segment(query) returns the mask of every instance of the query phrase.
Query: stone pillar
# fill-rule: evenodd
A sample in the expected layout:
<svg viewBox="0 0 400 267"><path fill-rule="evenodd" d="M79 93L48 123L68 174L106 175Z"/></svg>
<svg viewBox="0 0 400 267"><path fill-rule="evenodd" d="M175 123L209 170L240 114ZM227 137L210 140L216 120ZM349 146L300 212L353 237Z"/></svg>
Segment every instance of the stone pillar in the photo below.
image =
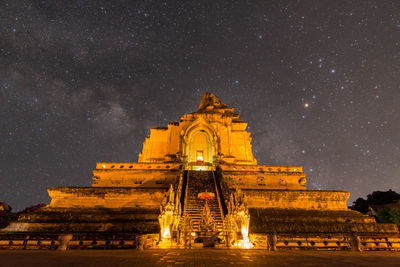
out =
<svg viewBox="0 0 400 267"><path fill-rule="evenodd" d="M275 251L278 249L276 248L277 242L277 238L276 234L270 233L267 236L268 245L268 249L271 251Z"/></svg>
<svg viewBox="0 0 400 267"><path fill-rule="evenodd" d="M351 237L351 243L353 251L361 252L362 251L361 246L360 237L358 235L354 235L352 236Z"/></svg>
<svg viewBox="0 0 400 267"><path fill-rule="evenodd" d="M142 250L144 249L145 241L145 235L141 234L137 234L136 237L136 249L138 250Z"/></svg>
<svg viewBox="0 0 400 267"><path fill-rule="evenodd" d="M232 247L232 241L233 237L232 239L232 234L231 232L227 232L226 237L226 246L228 247Z"/></svg>
<svg viewBox="0 0 400 267"><path fill-rule="evenodd" d="M72 234L62 234L58 236L58 239L60 243L57 249L58 250L62 251L66 251L68 248L69 243L73 236Z"/></svg>

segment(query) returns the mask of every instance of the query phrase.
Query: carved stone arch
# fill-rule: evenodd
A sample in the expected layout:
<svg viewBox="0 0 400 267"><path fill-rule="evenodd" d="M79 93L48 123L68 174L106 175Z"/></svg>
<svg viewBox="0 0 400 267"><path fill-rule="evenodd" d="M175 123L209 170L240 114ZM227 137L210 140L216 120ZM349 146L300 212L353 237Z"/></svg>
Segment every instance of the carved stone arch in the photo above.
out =
<svg viewBox="0 0 400 267"><path fill-rule="evenodd" d="M218 137L215 131L211 125L201 117L191 123L186 129L183 134L182 139L182 152L185 157L187 162L193 161L191 159L193 151L191 151L191 143L193 139L199 136L199 134L203 134L207 139L209 143L209 149L208 154L209 153L208 157L207 162L212 163L214 158L214 157L218 155Z"/></svg>

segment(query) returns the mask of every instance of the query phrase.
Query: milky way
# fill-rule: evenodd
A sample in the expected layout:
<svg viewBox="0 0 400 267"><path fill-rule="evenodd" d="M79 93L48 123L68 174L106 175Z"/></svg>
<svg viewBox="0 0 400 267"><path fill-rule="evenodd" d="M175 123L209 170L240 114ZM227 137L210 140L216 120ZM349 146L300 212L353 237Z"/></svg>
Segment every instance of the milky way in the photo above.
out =
<svg viewBox="0 0 400 267"><path fill-rule="evenodd" d="M375 190L400 190L400 1L390 1L163 1L25 1L12 0L0 2L0 201L6 201L16 210L49 200L45 188L55 186L90 186L93 169L97 161L135 162L151 126L166 126L169 121L178 121L181 115L196 111L204 91L212 92L241 115L253 137L253 150L259 164L302 165L307 175L309 189L347 190L353 193L350 202Z"/></svg>

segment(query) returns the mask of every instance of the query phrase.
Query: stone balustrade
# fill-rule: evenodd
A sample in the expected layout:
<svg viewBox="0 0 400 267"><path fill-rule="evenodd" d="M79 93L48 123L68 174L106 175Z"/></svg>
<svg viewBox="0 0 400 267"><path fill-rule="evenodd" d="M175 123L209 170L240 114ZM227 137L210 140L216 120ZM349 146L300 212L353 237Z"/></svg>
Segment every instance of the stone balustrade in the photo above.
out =
<svg viewBox="0 0 400 267"><path fill-rule="evenodd" d="M353 250L352 235L296 235L298 236L277 234L276 237L276 250ZM111 233L94 233L90 234L74 233L68 243L67 249L136 249L137 235L128 233L121 234ZM15 234L0 234L0 249L14 249L33 250L46 249L55 250L59 248L60 244L60 234L31 233ZM368 235L359 235L360 242L359 246L362 251L372 251L381 250L400 251L400 235L390 235L383 237ZM263 234L250 234L250 239L256 249L271 249L267 233ZM159 237L159 234L146 234L141 236L143 248L156 248Z"/></svg>
<svg viewBox="0 0 400 267"><path fill-rule="evenodd" d="M96 166L96 170L135 170L139 169L143 170L150 169L156 169L169 170L179 169L181 163L128 163L104 162L98 162ZM221 165L221 169L224 171L245 171L268 172L290 172L299 173L303 172L303 166L286 166L256 165Z"/></svg>
<svg viewBox="0 0 400 267"><path fill-rule="evenodd" d="M105 162L98 162L96 166L96 170L145 170L149 169L170 170L174 170L179 169L179 168L181 164L177 163L161 163L157 164L149 163L127 163Z"/></svg>
<svg viewBox="0 0 400 267"><path fill-rule="evenodd" d="M275 237L275 249L280 250L330 250L334 251L341 250L368 251L386 250L395 251L400 251L400 235L392 235L384 238L375 236L367 235L358 236L350 235L299 235L295 236L291 235L284 235L276 234ZM274 250L271 246L270 235L266 234L250 234L250 238L256 248ZM356 248L353 239L359 239L359 243Z"/></svg>
<svg viewBox="0 0 400 267"><path fill-rule="evenodd" d="M283 172L302 173L303 171L303 167L301 166L280 166L260 165L221 165L221 169L224 171L247 171L255 172Z"/></svg>
<svg viewBox="0 0 400 267"><path fill-rule="evenodd" d="M118 233L93 233L89 234L81 233L65 234L27 233L10 233L6 234L0 234L0 249L21 249L25 250L48 249L58 250L79 249L130 249L137 248L137 237L140 237L141 241L140 248L148 248L155 247L159 238L159 234L146 234Z"/></svg>

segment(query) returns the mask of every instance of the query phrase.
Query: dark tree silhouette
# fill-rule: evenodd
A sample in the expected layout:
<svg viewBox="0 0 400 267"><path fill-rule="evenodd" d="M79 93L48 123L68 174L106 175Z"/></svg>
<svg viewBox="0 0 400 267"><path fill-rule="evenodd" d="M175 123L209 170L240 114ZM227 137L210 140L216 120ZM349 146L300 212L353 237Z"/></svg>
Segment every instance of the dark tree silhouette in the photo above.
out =
<svg viewBox="0 0 400 267"><path fill-rule="evenodd" d="M352 206L349 208L360 212L364 214L368 212L369 206L369 205L368 201L362 198L359 198L354 201Z"/></svg>
<svg viewBox="0 0 400 267"><path fill-rule="evenodd" d="M4 202L0 202L0 229L5 227L8 226L8 225L11 220L11 212L12 208L8 204Z"/></svg>
<svg viewBox="0 0 400 267"><path fill-rule="evenodd" d="M364 214L368 212L368 210L369 206L374 205L382 205L396 202L396 201L400 200L400 194L396 193L396 192L389 189L389 191L375 191L370 194L367 195L367 199L359 198L355 201L354 201L352 206L350 206L350 209L356 210Z"/></svg>

